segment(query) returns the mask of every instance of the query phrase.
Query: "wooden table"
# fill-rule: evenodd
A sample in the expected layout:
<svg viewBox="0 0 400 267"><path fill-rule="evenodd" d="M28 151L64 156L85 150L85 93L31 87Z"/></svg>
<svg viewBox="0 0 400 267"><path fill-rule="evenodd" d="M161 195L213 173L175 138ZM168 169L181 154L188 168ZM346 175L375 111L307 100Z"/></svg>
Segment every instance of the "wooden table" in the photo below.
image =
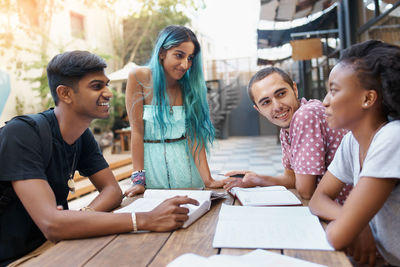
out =
<svg viewBox="0 0 400 267"><path fill-rule="evenodd" d="M119 129L114 131L116 132L115 133L119 134L121 146L121 151L129 151L130 149L131 131L132 130ZM127 141L128 145L129 146L125 146L125 138L128 142Z"/></svg>
<svg viewBox="0 0 400 267"><path fill-rule="evenodd" d="M236 203L230 195L227 199L214 201L210 210L197 221L186 229L180 229L172 232L160 233L121 234L102 237L77 240L62 241L42 254L38 257L27 262L22 266L136 266L165 266L177 257L185 253L194 253L203 256L208 256L219 254L241 255L252 251L248 249L217 249L212 247L212 243L217 222L219 211L223 202L231 205ZM330 266L339 266L343 267L352 266L349 260L343 252L335 251L297 250L269 250L274 252ZM129 204L132 200L124 200L123 205Z"/></svg>

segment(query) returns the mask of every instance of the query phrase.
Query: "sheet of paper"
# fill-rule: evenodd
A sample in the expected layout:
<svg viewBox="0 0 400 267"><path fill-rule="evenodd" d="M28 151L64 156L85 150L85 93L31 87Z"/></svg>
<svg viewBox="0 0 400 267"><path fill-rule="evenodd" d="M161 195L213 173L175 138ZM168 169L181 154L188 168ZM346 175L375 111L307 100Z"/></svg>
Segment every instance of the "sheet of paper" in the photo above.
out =
<svg viewBox="0 0 400 267"><path fill-rule="evenodd" d="M237 206L229 206L223 204L220 211L219 218L213 242L213 247L218 248L255 248L278 249L302 249L325 250L334 250L327 241L325 233L317 217L311 214L308 207L259 207Z"/></svg>
<svg viewBox="0 0 400 267"><path fill-rule="evenodd" d="M164 199L169 198L176 196L188 196L197 200L209 200L212 193L212 191L204 190L173 190L153 189L147 189L144 194L144 198L160 198Z"/></svg>
<svg viewBox="0 0 400 267"><path fill-rule="evenodd" d="M238 191L236 194L237 197L244 206L274 206L283 205L281 206L288 205L302 205L301 201L291 192L285 189L286 190L257 191L253 192L249 191Z"/></svg>
<svg viewBox="0 0 400 267"><path fill-rule="evenodd" d="M113 212L118 213L123 213L142 212L146 212L150 211L156 207L164 201L164 199L158 198L139 198L130 204L125 207L124 207ZM183 205L180 206L185 207L189 209L189 215L191 215L194 211L198 209L199 206L203 205L206 201L199 201L200 205L198 206L193 205L189 204Z"/></svg>
<svg viewBox="0 0 400 267"><path fill-rule="evenodd" d="M195 267L202 267L206 266L211 267L220 267L224 266L237 267L249 266L256 267L272 266L289 267L321 267L325 266L283 255L258 249L247 254L239 256L227 255L217 255L211 256L207 258L191 253L183 254L167 265L167 267L184 267L188 266Z"/></svg>
<svg viewBox="0 0 400 267"><path fill-rule="evenodd" d="M230 191L231 193L235 195L237 191L250 192L257 192L272 191L276 191L287 190L286 187L282 186L269 186L267 187L255 187L247 188L233 187Z"/></svg>

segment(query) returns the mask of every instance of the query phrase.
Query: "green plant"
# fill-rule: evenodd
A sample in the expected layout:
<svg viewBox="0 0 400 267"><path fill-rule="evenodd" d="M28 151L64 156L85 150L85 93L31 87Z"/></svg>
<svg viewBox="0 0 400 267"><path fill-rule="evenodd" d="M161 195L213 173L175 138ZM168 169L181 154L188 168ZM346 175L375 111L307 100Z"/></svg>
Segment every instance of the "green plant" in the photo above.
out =
<svg viewBox="0 0 400 267"><path fill-rule="evenodd" d="M190 23L191 19L186 13L192 12L205 7L204 0L136 0L137 4L141 8L123 20L123 38L112 38L114 49L114 55L121 60L124 65L130 62L134 62L140 65L145 64L149 59L156 39L158 34L165 26L173 24L184 25Z"/></svg>
<svg viewBox="0 0 400 267"><path fill-rule="evenodd" d="M15 106L15 110L17 115L22 115L24 114L25 106L25 101L19 97L17 95L15 98L16 103Z"/></svg>
<svg viewBox="0 0 400 267"><path fill-rule="evenodd" d="M38 73L34 76L28 77L23 78L23 80L28 81L31 85L33 90L37 92L41 100L40 104L41 106L41 110L45 110L55 105L54 104L50 91L48 84L46 69L49 59L49 55L48 57L47 51L36 51L37 58L36 59L26 63L24 63L24 68L26 72L31 69L35 69Z"/></svg>

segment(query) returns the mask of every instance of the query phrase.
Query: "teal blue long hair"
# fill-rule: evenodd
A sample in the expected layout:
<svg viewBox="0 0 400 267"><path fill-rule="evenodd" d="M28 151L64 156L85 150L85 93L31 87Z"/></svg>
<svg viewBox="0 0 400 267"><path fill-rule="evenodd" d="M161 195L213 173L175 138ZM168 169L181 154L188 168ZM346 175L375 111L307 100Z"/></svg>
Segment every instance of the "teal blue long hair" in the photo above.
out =
<svg viewBox="0 0 400 267"><path fill-rule="evenodd" d="M180 83L183 95L183 102L186 118L186 135L192 142L196 141L197 145L194 151L200 151L204 146L208 152L208 145L213 143L215 135L215 131L210 119L208 103L207 102L207 89L202 69L202 65L200 45L194 33L189 29L183 26L171 25L163 29L159 34L150 60L147 67L151 68L153 84L153 95L152 104L158 108L154 116L156 120L160 125L161 132L161 136L164 136L166 129L166 124L163 114L168 111L171 102L166 92L166 80L163 67L160 62L159 56L161 51L170 49L179 45L184 42L190 41L195 45L194 53L194 57L190 68L178 82Z"/></svg>

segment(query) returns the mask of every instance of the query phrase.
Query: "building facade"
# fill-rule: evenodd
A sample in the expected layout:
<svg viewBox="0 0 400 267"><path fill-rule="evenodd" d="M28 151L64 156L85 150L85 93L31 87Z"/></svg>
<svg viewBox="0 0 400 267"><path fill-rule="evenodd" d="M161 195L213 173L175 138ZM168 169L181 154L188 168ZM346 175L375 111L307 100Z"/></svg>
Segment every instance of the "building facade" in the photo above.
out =
<svg viewBox="0 0 400 267"><path fill-rule="evenodd" d="M44 0L36 0L28 1L19 0L11 1L8 10L2 11L0 18L0 65L1 77L8 77L0 80L2 91L0 103L6 103L0 106L0 126L12 117L21 113L33 113L42 111L44 98L49 98L49 96L40 95L39 91L32 89L47 83L33 80L42 78L48 61L55 55L63 51L78 50L87 50L106 58L108 63L107 74L119 67L113 57L114 53L114 42L122 36L122 23L113 10L104 5L97 4L85 5L83 1L72 0L68 1ZM2 88L10 88L6 93Z"/></svg>

